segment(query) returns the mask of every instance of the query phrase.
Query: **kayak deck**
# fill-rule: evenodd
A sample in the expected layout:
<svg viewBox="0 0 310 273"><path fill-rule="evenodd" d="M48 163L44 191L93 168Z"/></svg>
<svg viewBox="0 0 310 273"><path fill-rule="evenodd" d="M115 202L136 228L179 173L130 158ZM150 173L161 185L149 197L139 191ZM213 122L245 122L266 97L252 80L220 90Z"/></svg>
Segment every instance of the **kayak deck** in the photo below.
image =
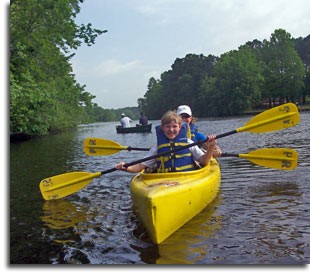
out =
<svg viewBox="0 0 310 273"><path fill-rule="evenodd" d="M202 168L194 171L169 173L140 173L133 178L130 186L133 203L134 208L146 229L152 240L155 244L159 244L205 208L216 196L219 190L221 177L220 176L220 169L217 162L214 158L208 166Z"/></svg>

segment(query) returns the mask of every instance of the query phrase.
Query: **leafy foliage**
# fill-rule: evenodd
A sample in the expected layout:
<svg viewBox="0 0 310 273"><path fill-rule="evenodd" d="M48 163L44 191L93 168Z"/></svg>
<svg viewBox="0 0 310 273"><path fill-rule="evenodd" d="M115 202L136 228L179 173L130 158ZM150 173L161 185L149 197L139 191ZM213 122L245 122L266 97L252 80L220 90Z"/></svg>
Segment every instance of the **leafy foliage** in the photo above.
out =
<svg viewBox="0 0 310 273"><path fill-rule="evenodd" d="M294 40L289 33L282 29L277 29L271 36L269 41L262 41L254 40L241 46L236 50L228 52L218 57L210 55L206 57L202 55L188 54L182 59L176 59L170 70L162 73L160 79L150 78L147 91L144 96L137 101L151 119L159 119L163 113L169 109L175 109L178 105L187 104L191 106L195 116L216 116L240 114L261 107L266 101L270 105L287 101L305 101L310 91L310 81L309 38Z"/></svg>
<svg viewBox="0 0 310 273"><path fill-rule="evenodd" d="M200 84L206 75L212 75L213 71L212 68L217 59L215 56L210 55L206 57L202 55L189 54L183 59L177 59L172 66L172 70L170 70L161 74L161 79L157 80L153 78L149 79L148 89L144 97L144 107L143 111L152 118L159 118L166 110L175 108L181 104L198 105L197 97L200 90Z"/></svg>
<svg viewBox="0 0 310 273"><path fill-rule="evenodd" d="M89 45L94 44L96 37L105 32L91 27L91 24L78 26L73 22L80 9L79 4L84 2L80 0L46 0L42 1L30 0L12 0L10 7L10 28L11 32L10 57L10 131L34 135L41 135L53 131L57 131L72 127L81 122L88 119L86 108L93 108L91 100L95 97L84 90L86 86L81 86L76 82L69 62L73 55L69 55L70 51L78 48L83 42Z"/></svg>
<svg viewBox="0 0 310 273"><path fill-rule="evenodd" d="M263 59L265 64L265 73L264 77L266 82L265 86L268 91L264 96L268 96L269 101L279 98L282 103L284 99L293 101L301 96L301 92L304 86L305 68L297 52L294 48L293 40L291 38L290 34L281 29L274 31L271 37L270 42L266 42L266 45L264 49Z"/></svg>
<svg viewBox="0 0 310 273"><path fill-rule="evenodd" d="M238 51L232 51L222 55L214 68L214 80L206 86L202 85L200 93L206 92L205 96L209 106L204 113L206 115L232 115L237 114L244 110L249 108L253 105L257 105L260 100L260 93L259 91L263 81L262 73L262 69L257 60L255 55L251 49L247 48L243 48ZM209 96L213 96L212 100L208 100ZM221 105L226 107L218 107Z"/></svg>
<svg viewBox="0 0 310 273"><path fill-rule="evenodd" d="M128 107L121 109L104 109L91 101L96 97L86 90L86 86L76 82L70 62L75 50L84 43L90 46L95 43L97 37L107 31L93 28L90 23L78 26L74 21L80 10L80 5L84 0L46 0L42 1L30 0L12 0L10 7L10 131L32 135L40 135L73 127L78 124L96 121L115 121L119 119L122 112L134 119L138 119L141 110L151 119L159 119L163 113L182 104L189 104L197 116L211 116L234 115L255 109L266 103L270 105L288 101L305 103L310 94L310 37L294 39L284 29L277 29L271 35L270 40L248 42L236 50L228 52L220 56L188 54L183 58L177 58L169 70L162 73L160 79L150 78L145 95L137 101L138 107Z"/></svg>

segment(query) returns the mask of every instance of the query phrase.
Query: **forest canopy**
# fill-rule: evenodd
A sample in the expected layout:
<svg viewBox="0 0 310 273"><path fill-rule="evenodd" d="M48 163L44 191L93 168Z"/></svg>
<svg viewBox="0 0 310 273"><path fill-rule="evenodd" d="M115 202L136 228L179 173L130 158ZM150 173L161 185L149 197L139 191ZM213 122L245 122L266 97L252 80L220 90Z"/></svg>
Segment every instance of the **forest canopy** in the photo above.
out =
<svg viewBox="0 0 310 273"><path fill-rule="evenodd" d="M11 0L10 5L10 132L31 135L42 135L75 127L79 124L98 121L114 121L119 119L122 111L133 119L137 119L141 110L151 119L159 119L163 113L182 104L187 104L191 106L195 115L200 117L234 115L288 101L306 103L310 93L310 35L305 38L292 38L290 34L283 29L277 29L271 35L269 40L254 40L219 56L188 53L184 58L176 58L170 70L162 72L160 79L150 78L143 98L137 99L137 107L128 107L120 109L104 109L92 101L95 97L87 88L76 81L70 61L76 49L83 44L92 46L99 36L107 31L94 28L90 23L77 25L75 21L84 0L46 0L42 1L30 0Z"/></svg>
<svg viewBox="0 0 310 273"><path fill-rule="evenodd" d="M186 104L191 106L195 115L200 117L234 115L264 107L270 107L276 104L289 101L301 104L306 103L306 99L310 94L310 35L305 38L294 39L283 29L277 29L271 35L270 40L248 42L235 50L223 54L219 57L211 55L207 56L192 54L187 54L183 59L177 58L169 70L162 73L159 79L151 78L148 83L147 90L143 98L138 99L139 107L152 119L159 119L167 109L176 109L177 105Z"/></svg>
<svg viewBox="0 0 310 273"><path fill-rule="evenodd" d="M71 66L70 60L74 55L73 51L83 44L90 46L95 43L96 38L107 30L94 29L91 24L83 25L77 25L74 20L79 12L82 0L46 0L42 1L30 0L12 0L10 4L10 123L10 131L32 135L40 135L73 127L78 124L89 120L89 113L93 107L92 99L95 97L85 90L85 87L76 82Z"/></svg>

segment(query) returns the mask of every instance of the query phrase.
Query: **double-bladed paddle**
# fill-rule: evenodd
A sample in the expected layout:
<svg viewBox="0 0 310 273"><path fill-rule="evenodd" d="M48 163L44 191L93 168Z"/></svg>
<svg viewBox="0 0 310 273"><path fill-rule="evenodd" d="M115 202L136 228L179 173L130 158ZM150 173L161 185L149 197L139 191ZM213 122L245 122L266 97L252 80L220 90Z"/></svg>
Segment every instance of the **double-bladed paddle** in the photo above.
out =
<svg viewBox="0 0 310 273"><path fill-rule="evenodd" d="M44 179L40 183L41 194L45 200L58 199L69 195L78 191L87 185L95 178L100 176L117 170L116 167L108 170L94 173L82 172L72 172L58 175ZM265 167L283 170L292 170L296 168L298 161L298 154L295 150L286 148L265 148L253 151L247 154L235 154L223 153L220 157L235 157L244 158L255 164ZM150 159L150 157L124 164L128 167Z"/></svg>
<svg viewBox="0 0 310 273"><path fill-rule="evenodd" d="M296 168L298 161L298 154L295 150L287 148L264 148L260 149L247 153L249 154L241 154L223 153L220 157L235 157L244 158L253 163L260 166L277 169L282 170L292 170Z"/></svg>
<svg viewBox="0 0 310 273"><path fill-rule="evenodd" d="M292 170L296 168L298 160L298 155L296 151L292 149L286 148L265 148L257 150L247 153L249 154L244 154L222 153L220 157L235 157L244 158L253 163L261 166L283 170ZM123 146L116 142L110 140L99 138L87 138L84 142L84 150L87 155L97 155L95 156L110 155L116 153L122 150L128 150L149 151L151 148L135 148L128 146Z"/></svg>
<svg viewBox="0 0 310 273"><path fill-rule="evenodd" d="M86 138L84 141L84 153L90 156L100 156L111 155L119 152L120 151L124 150L133 151L131 150L140 151L147 151L150 149L148 148L137 148L129 146L123 146L118 143L111 140L99 138Z"/></svg>
<svg viewBox="0 0 310 273"><path fill-rule="evenodd" d="M235 157L244 158L253 163L261 166L283 170L292 170L296 168L298 159L298 155L296 151L291 149L285 148L265 148L257 150L247 153L249 154L240 154L224 153L219 157ZM84 150L87 155L94 156L98 156L109 155L114 154L120 151L125 150L131 151L132 150L145 151L149 151L151 148L135 148L128 146L123 146L116 142L110 140L99 138L87 138L84 142Z"/></svg>
<svg viewBox="0 0 310 273"><path fill-rule="evenodd" d="M217 138L220 138L241 132L261 133L284 129L298 124L300 119L298 110L295 104L289 103L265 111L254 117L242 127L240 127L234 130L217 136ZM105 171L93 173L81 172L74 172L58 175L44 179L40 183L40 190L42 195L45 200L58 199L74 193L88 185L93 179L100 176L117 170L116 167ZM170 151L167 152L144 158L125 164L124 167L128 167L133 165L153 159L169 153ZM178 151L184 149L200 144L208 140L195 142L185 146L176 148L174 151ZM276 160L283 162L283 154L280 159ZM292 161L298 163L296 158ZM294 164L290 161L292 166L294 166ZM271 157L268 161L272 161Z"/></svg>
<svg viewBox="0 0 310 273"><path fill-rule="evenodd" d="M237 133L246 131L253 133L261 133L274 131L284 129L298 124L300 119L297 107L294 103L289 103L268 110L261 113L254 117L242 127L238 128L234 130L223 134L217 135L217 139L231 135ZM111 140L96 138L86 138L84 141L84 151L87 155L92 156L98 156L111 155L123 150L134 151L148 151L150 148L137 148L129 146L123 146ZM200 141L190 146L193 146L199 144L201 145L204 141Z"/></svg>

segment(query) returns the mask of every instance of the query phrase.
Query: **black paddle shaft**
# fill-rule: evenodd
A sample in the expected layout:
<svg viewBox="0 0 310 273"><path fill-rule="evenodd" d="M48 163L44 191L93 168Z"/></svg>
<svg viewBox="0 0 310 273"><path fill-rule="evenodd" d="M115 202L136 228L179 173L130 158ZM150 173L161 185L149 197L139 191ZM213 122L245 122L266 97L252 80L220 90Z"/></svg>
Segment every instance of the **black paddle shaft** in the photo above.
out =
<svg viewBox="0 0 310 273"><path fill-rule="evenodd" d="M171 151L167 151L165 152L159 153L155 155L143 158L129 163L127 163L123 166L126 168L130 166L134 165L150 160L160 157L167 154L171 153ZM208 140L208 136L205 140L201 140L187 145L182 147L177 147L177 148L173 150L173 152L177 152L183 150L197 145L201 145ZM229 132L221 134L217 136L216 135L216 139L221 138L237 133L237 131L235 130ZM111 169L104 171L101 172L101 176L102 175L113 172L117 170L119 170L115 168L111 168Z"/></svg>
<svg viewBox="0 0 310 273"><path fill-rule="evenodd" d="M151 149L147 148L140 148L128 146L127 149L129 151L133 150L138 151L148 151Z"/></svg>

